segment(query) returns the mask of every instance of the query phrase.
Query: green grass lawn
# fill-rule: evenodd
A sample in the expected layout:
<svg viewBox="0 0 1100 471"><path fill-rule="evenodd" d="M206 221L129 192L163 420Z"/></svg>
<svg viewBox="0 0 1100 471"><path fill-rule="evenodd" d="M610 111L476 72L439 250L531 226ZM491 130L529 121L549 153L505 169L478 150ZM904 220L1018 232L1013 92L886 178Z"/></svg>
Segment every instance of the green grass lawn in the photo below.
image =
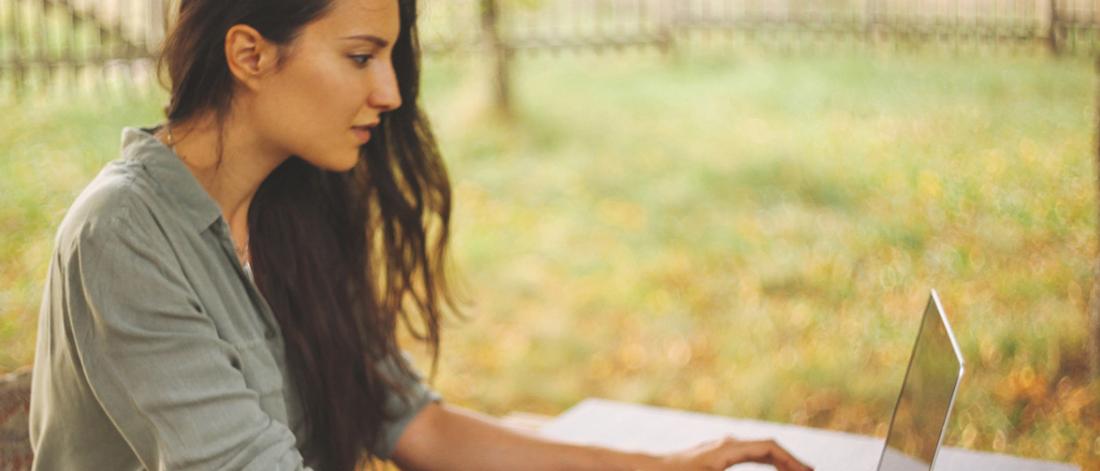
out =
<svg viewBox="0 0 1100 471"><path fill-rule="evenodd" d="M515 69L516 116L506 121L486 112L483 74L470 62L428 60L425 94L457 187L453 258L468 300L469 321L448 323L436 386L449 401L497 414L518 410L557 414L588 395L883 436L930 287L939 288L969 366L947 439L948 444L1077 463L1087 469L1100 469L1100 386L1086 383L1086 302L1096 248L1095 173L1092 162L1094 79L1087 61L997 56L954 58L935 55L881 56L864 52L776 58L759 52L688 53L673 61L649 54L521 59ZM116 156L121 126L155 123L161 98L125 99L109 97L0 106L6 124L0 128L0 363L0 371L31 363L37 310L54 229L76 194L104 162Z"/></svg>

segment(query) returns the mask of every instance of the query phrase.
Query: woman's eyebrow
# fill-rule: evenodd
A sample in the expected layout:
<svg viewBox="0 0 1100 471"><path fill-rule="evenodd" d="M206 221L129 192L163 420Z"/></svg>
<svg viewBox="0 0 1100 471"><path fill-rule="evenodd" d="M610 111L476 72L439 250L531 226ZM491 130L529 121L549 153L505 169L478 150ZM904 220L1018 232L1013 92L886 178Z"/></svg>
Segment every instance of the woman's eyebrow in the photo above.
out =
<svg viewBox="0 0 1100 471"><path fill-rule="evenodd" d="M379 47L382 48L386 47L389 43L388 41L380 37L374 35L368 34L361 34L357 35L346 36L340 39L360 40L367 41L375 44Z"/></svg>

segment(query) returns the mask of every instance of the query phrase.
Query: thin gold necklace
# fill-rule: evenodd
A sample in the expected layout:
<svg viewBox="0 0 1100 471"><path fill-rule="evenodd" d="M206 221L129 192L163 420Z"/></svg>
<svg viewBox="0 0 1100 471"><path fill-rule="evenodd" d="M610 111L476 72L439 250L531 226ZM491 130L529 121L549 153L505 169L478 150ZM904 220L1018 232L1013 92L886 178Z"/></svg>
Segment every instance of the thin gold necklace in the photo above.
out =
<svg viewBox="0 0 1100 471"><path fill-rule="evenodd" d="M234 247L238 259L242 262L242 265L250 265L249 252L249 243L246 237L243 244L238 245L235 242ZM165 128L167 139L167 147L175 153L174 145L175 145L174 137L172 132L171 125L166 123ZM180 159L185 161L182 156L177 153L179 155Z"/></svg>
<svg viewBox="0 0 1100 471"><path fill-rule="evenodd" d="M249 248L247 238L245 242L242 246L236 246L234 247L239 260L242 262L242 265L250 265L249 254Z"/></svg>
<svg viewBox="0 0 1100 471"><path fill-rule="evenodd" d="M169 149L175 152L175 144L176 144L170 123L166 123L164 128L166 135L166 144Z"/></svg>

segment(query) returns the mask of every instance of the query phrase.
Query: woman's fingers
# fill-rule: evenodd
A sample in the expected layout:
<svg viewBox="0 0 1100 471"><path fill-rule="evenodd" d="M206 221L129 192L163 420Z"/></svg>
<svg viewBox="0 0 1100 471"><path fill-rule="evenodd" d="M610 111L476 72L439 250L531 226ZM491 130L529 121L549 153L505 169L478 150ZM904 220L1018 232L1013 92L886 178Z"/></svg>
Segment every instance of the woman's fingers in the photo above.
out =
<svg viewBox="0 0 1100 471"><path fill-rule="evenodd" d="M676 470L721 471L739 463L754 462L773 465L779 471L811 471L812 469L795 458L773 440L741 441L731 437L702 443L690 449L664 456L660 469Z"/></svg>
<svg viewBox="0 0 1100 471"><path fill-rule="evenodd" d="M812 469L797 459L773 440L741 441L732 438L728 438L723 441L723 448L729 452L729 465L750 461L765 464L770 464L774 466L780 471L808 471Z"/></svg>

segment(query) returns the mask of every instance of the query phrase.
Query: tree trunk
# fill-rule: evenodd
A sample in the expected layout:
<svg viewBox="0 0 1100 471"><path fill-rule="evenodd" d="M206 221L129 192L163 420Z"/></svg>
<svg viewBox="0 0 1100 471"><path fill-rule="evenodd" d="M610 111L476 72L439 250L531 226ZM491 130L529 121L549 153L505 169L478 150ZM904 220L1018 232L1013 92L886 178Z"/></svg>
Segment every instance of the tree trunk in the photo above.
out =
<svg viewBox="0 0 1100 471"><path fill-rule="evenodd" d="M1059 33L1058 29L1060 20L1058 14L1058 4L1057 0L1049 0L1049 15L1048 44L1048 48L1051 53L1056 56L1060 54Z"/></svg>
<svg viewBox="0 0 1100 471"><path fill-rule="evenodd" d="M500 37L499 24L499 0L481 0L481 9L482 31L486 47L486 51L491 61L493 88L493 97L495 110L503 116L511 116L511 102L509 64L510 53Z"/></svg>
<svg viewBox="0 0 1100 471"><path fill-rule="evenodd" d="M1089 358L1090 372L1093 379L1100 380L1100 249L1094 253L1094 273L1090 298L1089 317ZM1095 159L1094 168L1096 172L1096 191L1097 229L1097 243L1100 244L1100 53L1095 59L1095 73L1096 89L1094 117L1096 129L1094 145Z"/></svg>

